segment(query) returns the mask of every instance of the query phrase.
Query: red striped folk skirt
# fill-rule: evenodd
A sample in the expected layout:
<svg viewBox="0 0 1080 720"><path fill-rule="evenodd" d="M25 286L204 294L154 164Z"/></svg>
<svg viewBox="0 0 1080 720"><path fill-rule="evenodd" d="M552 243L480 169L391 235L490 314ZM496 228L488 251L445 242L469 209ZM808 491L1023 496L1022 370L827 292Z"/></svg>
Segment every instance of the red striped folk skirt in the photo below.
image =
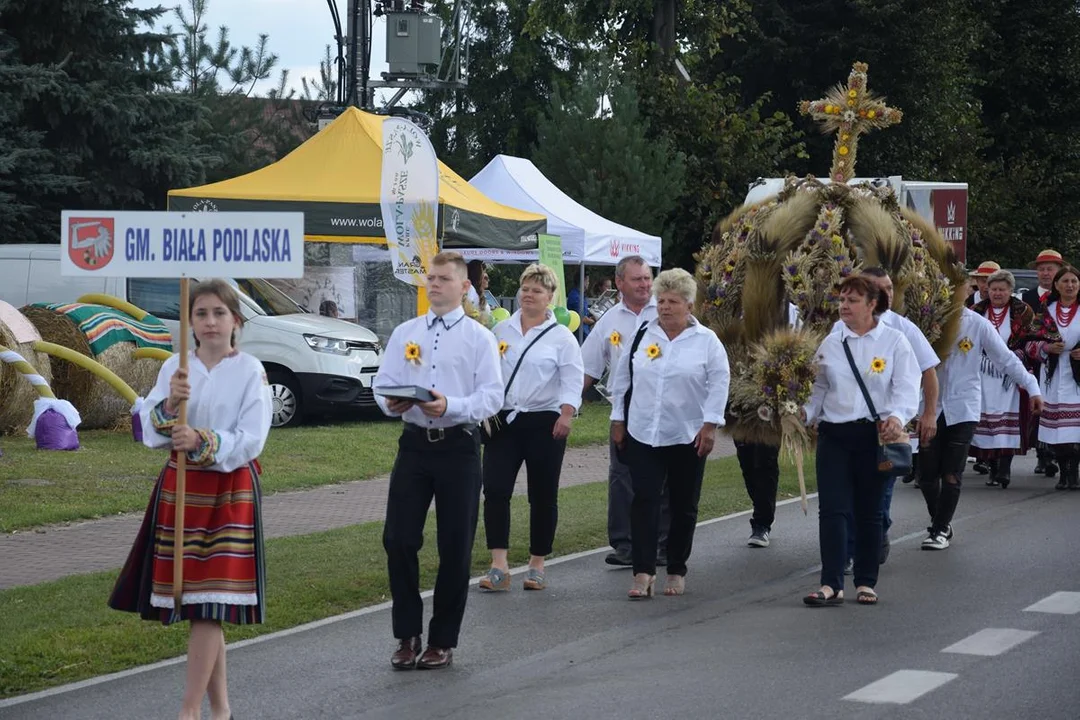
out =
<svg viewBox="0 0 1080 720"><path fill-rule="evenodd" d="M244 625L263 622L265 614L265 584L264 541L261 522L261 503L257 461L237 470L226 473L187 467L186 474L183 568L183 593L180 611L174 612L173 589L173 549L175 514L176 466L171 458L158 478L141 527L109 600L109 605L115 609L139 613L143 618L168 624L180 620L214 620Z"/></svg>

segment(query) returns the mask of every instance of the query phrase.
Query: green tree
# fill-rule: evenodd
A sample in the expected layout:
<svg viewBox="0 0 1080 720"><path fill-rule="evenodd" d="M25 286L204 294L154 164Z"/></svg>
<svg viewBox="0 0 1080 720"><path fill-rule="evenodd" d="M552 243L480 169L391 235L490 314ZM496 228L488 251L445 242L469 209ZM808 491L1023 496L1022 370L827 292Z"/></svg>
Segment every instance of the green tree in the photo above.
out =
<svg viewBox="0 0 1080 720"><path fill-rule="evenodd" d="M200 183L214 161L202 139L206 114L192 99L156 91L168 86L170 77L153 62L167 38L148 29L162 10L136 10L127 1L109 0L0 0L0 27L3 31L0 73L0 188L4 217L11 210L21 234L4 233L3 241L56 242L59 212L63 209L163 209L168 188Z"/></svg>
<svg viewBox="0 0 1080 720"><path fill-rule="evenodd" d="M336 62L331 53L330 45L325 45L325 57L320 60L319 67L319 78L313 78L301 77L302 93L305 100L309 102L335 102L337 98L338 73L336 69Z"/></svg>
<svg viewBox="0 0 1080 720"><path fill-rule="evenodd" d="M269 36L263 32L254 47L233 45L228 27L219 26L215 40L210 41L210 29L206 22L209 0L187 0L186 5L174 7L173 14L180 27L166 26L165 32L172 40L158 60L170 71L173 90L196 99L209 110L210 130L207 139L220 153L221 163L211 174L211 180L233 177L272 163L294 148L310 135L301 104L293 101L294 92L287 90L289 70L281 69L277 75L277 85L263 97L256 96L257 85L273 77L280 58L269 50Z"/></svg>
<svg viewBox="0 0 1080 720"><path fill-rule="evenodd" d="M507 0L497 3L477 3L471 12L472 39L467 66L468 88L460 91L426 91L416 107L434 120L430 135L438 156L466 178L476 173L496 154L526 157L537 141L537 123L546 111L550 99L556 88L567 88L572 85L587 51L551 33L525 33L531 0ZM437 0L431 5L444 19L444 46L448 40L453 0Z"/></svg>
<svg viewBox="0 0 1080 720"><path fill-rule="evenodd" d="M37 237L45 218L39 216L38 203L48 200L57 200L78 189L82 183L76 176L58 174L56 158L42 143L44 131L27 126L21 120L27 104L45 94L58 92L65 77L57 66L30 66L17 62L15 41L0 28L0 217L4 218L6 231L4 236L12 242Z"/></svg>
<svg viewBox="0 0 1080 720"><path fill-rule="evenodd" d="M561 189L583 205L606 218L650 234L660 235L682 191L685 175L684 157L665 140L649 137L649 122L639 112L637 95L632 85L626 82L616 84L602 74L583 76L563 101L561 92L556 90L549 115L539 120L538 142L532 158L537 167Z"/></svg>
<svg viewBox="0 0 1080 720"><path fill-rule="evenodd" d="M1056 247L1074 263L1080 261L1080 204L1073 193L1080 182L1080 18L1076 3L1063 0L1029 3L1012 0L997 0L978 5L990 32L974 59L984 123L993 141L983 152L990 171L988 200L981 205L976 241L977 258L992 258L1005 266L1024 266L1042 247Z"/></svg>
<svg viewBox="0 0 1080 720"><path fill-rule="evenodd" d="M769 95L741 93L739 78L729 70L732 60L724 54L725 46L741 36L752 19L746 0L662 0L628 0L614 4L605 0L535 0L530 10L529 32L559 36L571 48L602 48L638 90L642 115L649 121L649 137L665 141L685 156L686 174L684 186L675 206L665 239L665 265L692 266L694 254L708 238L714 222L742 203L749 183L758 177L782 173L803 147L786 114L764 108Z"/></svg>

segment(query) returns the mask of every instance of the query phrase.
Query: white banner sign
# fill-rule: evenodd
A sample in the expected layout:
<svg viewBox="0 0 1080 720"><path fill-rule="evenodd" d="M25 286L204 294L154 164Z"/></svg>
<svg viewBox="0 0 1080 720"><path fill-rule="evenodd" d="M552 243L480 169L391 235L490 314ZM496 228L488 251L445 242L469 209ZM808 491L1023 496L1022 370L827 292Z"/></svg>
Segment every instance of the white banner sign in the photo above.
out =
<svg viewBox="0 0 1080 720"><path fill-rule="evenodd" d="M438 163L433 147L424 132L415 124L400 118L388 118L383 123L383 152L380 202L384 227L395 275L398 279L415 286L423 285L428 263L438 251L437 230L439 195L439 178Z"/></svg>
<svg viewBox="0 0 1080 720"><path fill-rule="evenodd" d="M303 277L304 213L220 212L63 211L61 227L61 276L78 276L172 278L179 277L270 278Z"/></svg>

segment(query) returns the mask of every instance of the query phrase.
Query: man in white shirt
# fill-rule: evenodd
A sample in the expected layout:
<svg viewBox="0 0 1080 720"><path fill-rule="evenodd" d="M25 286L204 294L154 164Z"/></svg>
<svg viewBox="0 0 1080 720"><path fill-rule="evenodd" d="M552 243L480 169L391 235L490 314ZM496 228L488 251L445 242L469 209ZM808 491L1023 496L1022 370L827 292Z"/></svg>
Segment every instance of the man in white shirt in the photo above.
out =
<svg viewBox="0 0 1080 720"><path fill-rule="evenodd" d="M392 617L394 635L400 642L390 661L394 669L438 669L450 666L466 603L481 484L479 422L498 412L504 401L499 357L494 336L480 324L467 319L461 304L468 287L465 262L457 252L441 252L433 258L427 276L427 291L431 309L425 315L403 323L393 331L373 384L377 401L385 414L405 420L389 488L383 539L393 602ZM435 498L439 563L427 648L420 655L423 613L419 584L418 552L423 542L423 531L431 500ZM419 386L435 398L429 402L381 397L379 388Z"/></svg>
<svg viewBox="0 0 1080 720"><path fill-rule="evenodd" d="M879 322L901 332L913 350L921 375L922 399L922 413L918 419L920 444L929 444L937 432L936 413L939 387L936 369L941 361L920 329L905 317L887 308L880 316ZM895 478L891 477L886 481L883 502L883 541L880 560L883 564L888 558L890 546L888 531L892 523L890 514ZM886 297L891 308L893 297L893 283L887 272L882 267L867 267L859 273L871 280ZM839 332L844 323L838 320L831 332ZM854 543L853 538L850 544L850 557L854 557ZM849 537L854 538L853 529L849 528Z"/></svg>
<svg viewBox="0 0 1080 720"><path fill-rule="evenodd" d="M921 451L920 484L931 518L931 526L921 548L925 550L943 550L948 548L953 535L951 523L960 496L962 475L965 468L971 440L981 412L982 392L980 367L984 356L1000 371L1029 394L1032 414L1037 415L1042 412L1043 403L1038 383L1004 341L996 329L985 317L964 308L957 340L945 362L939 369L941 391L936 409L938 432L934 440Z"/></svg>
<svg viewBox="0 0 1080 720"><path fill-rule="evenodd" d="M1020 298L1031 307L1037 319L1045 310L1045 303L1051 291L1056 273L1066 264L1061 252L1048 248L1041 251L1030 266L1036 270L1038 279L1038 287L1024 291ZM1054 477L1058 471L1052 451L1043 443L1038 442L1038 423L1033 423L1032 442L1036 449L1037 461L1034 473L1043 474L1047 477ZM1034 359L1032 371L1036 377L1040 376L1041 361Z"/></svg>
<svg viewBox="0 0 1080 720"><path fill-rule="evenodd" d="M622 300L602 315L582 345L582 353L585 373L584 390L588 389L608 372L613 372L623 352L628 349L641 325L657 317L656 302L652 295L652 270L641 256L630 256L621 260L616 267L615 282ZM633 494L629 468L619 460L614 445L609 444L608 537L613 551L604 559L608 564L627 567L632 565L631 549L630 512ZM666 564L666 542L670 520L668 504L668 494L665 490L662 502L658 564Z"/></svg>

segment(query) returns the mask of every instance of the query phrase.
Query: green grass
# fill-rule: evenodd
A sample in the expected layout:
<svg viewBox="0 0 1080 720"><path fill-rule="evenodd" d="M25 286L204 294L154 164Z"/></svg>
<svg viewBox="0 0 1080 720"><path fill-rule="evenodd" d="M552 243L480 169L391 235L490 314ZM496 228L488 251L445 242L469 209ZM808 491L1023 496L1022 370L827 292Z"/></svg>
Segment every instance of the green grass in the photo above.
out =
<svg viewBox="0 0 1080 720"><path fill-rule="evenodd" d="M164 461L164 453L133 442L130 432L80 431L81 450L73 452L40 452L26 435L0 438L0 533L46 524L96 518L118 513L141 511ZM260 460L265 470L262 487L266 493L307 488L353 480L368 479L390 473L395 455L400 422L373 416L370 420L332 423L272 431ZM607 442L609 405L588 404L575 422L569 445L574 447Z"/></svg>
<svg viewBox="0 0 1080 720"><path fill-rule="evenodd" d="M21 694L180 655L186 651L186 626L163 627L107 608L106 601L117 573L105 572L0 592L0 698ZM227 639L233 641L287 628L387 600L389 596L381 538L381 523L369 523L316 534L271 540L267 546L268 582L268 624L244 628L228 628ZM562 555L606 544L606 482L566 488L560 492L560 516L554 555ZM725 458L708 463L700 504L700 519L707 519L750 507L735 458ZM527 500L516 496L512 503L511 565L527 562ZM436 565L434 523L429 521L421 562L421 585L432 587ZM473 574L481 573L489 566L481 522L473 555ZM781 498L798 492L793 468L782 463ZM806 463L812 477L813 458Z"/></svg>

